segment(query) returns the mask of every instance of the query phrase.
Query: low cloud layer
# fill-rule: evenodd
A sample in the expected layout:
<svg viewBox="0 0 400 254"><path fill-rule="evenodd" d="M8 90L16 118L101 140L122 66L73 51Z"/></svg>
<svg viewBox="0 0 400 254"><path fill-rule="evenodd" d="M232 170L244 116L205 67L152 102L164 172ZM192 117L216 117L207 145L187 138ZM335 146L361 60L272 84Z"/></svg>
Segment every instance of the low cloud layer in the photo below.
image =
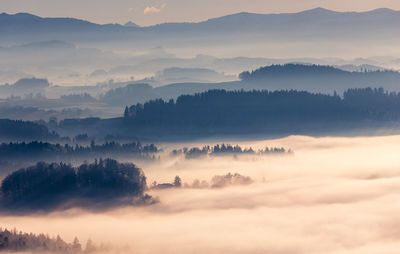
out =
<svg viewBox="0 0 400 254"><path fill-rule="evenodd" d="M160 203L145 207L123 208L104 213L93 213L74 210L50 214L25 217L4 216L0 218L2 226L13 227L29 232L47 232L52 235L61 234L68 242L76 236L84 240L90 238L94 241L117 246L121 253L250 253L303 254L321 253L336 254L364 254L397 253L400 246L398 239L400 231L400 164L397 147L400 142L400 136L347 138L314 138L297 136L277 140L242 142L241 145L254 147L277 146L292 147L295 153L289 156L228 157L187 160L181 158L165 159L155 163L141 166L151 181L156 179L160 181L173 179L178 174L184 182L191 183L194 179L209 180L215 175L223 176L230 172L237 172L254 180L253 184L237 185L224 188L207 188L199 189L187 188L152 190L150 194L159 197Z"/></svg>

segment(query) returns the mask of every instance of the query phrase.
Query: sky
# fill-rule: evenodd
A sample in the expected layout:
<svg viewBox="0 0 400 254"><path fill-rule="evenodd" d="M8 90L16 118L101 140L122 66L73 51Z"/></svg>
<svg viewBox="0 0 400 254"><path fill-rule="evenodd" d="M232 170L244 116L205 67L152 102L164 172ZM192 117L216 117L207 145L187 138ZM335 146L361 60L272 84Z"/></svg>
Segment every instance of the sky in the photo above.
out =
<svg viewBox="0 0 400 254"><path fill-rule="evenodd" d="M21 12L27 12L45 17L70 17L83 19L102 24L109 23L118 23L122 24L129 21L145 26L168 22L195 22L230 14L241 12L266 13L274 13L295 12L320 7L338 11L365 11L380 8L388 8L400 10L400 0L67 0L0 0L0 12L14 13Z"/></svg>

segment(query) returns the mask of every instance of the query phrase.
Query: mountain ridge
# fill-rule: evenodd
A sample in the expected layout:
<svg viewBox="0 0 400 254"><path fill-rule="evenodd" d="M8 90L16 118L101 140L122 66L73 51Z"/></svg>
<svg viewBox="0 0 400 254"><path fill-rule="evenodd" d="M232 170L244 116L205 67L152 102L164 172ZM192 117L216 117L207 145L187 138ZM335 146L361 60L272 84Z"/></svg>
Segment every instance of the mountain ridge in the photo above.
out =
<svg viewBox="0 0 400 254"><path fill-rule="evenodd" d="M142 46L149 47L168 46L179 47L199 45L219 45L228 43L232 44L257 43L291 41L308 41L314 43L318 41L346 41L353 40L370 42L382 39L400 42L400 11L388 9L378 9L366 12L337 12L321 8L317 8L296 13L270 14L260 14L243 12L210 19L198 22L164 23L151 26L140 27L117 24L96 24L85 20L70 18L44 18L28 13L6 14L0 14L0 45L4 46L19 43L56 40L67 41L74 43L84 43L93 42L97 43L122 42L136 43L135 47Z"/></svg>
<svg viewBox="0 0 400 254"><path fill-rule="evenodd" d="M185 21L179 22L167 22L146 26L140 26L130 21L124 24L120 24L108 23L102 24L83 19L71 17L47 17L41 16L26 12L20 12L12 14L5 12L0 13L0 22L2 21L1 18L7 17L20 18L29 18L45 20L59 20L81 22L101 26L133 27L138 27L145 28L156 27L161 25L172 24L199 24L231 17L240 16L268 16L291 15L318 14L367 14L376 13L385 14L389 13L393 14L395 13L400 15L400 10L396 10L388 8L380 8L374 9L367 11L348 11L344 12L336 11L320 7L316 7L318 8L309 9L302 11L297 12L267 13L245 12L239 12L226 15L219 16L196 22Z"/></svg>

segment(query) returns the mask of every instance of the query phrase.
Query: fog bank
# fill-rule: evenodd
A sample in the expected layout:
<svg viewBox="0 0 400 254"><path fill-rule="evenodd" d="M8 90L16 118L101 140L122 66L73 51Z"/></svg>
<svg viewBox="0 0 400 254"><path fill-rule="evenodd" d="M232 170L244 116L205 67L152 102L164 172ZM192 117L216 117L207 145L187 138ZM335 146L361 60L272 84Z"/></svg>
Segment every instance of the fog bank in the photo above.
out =
<svg viewBox="0 0 400 254"><path fill-rule="evenodd" d="M397 240L400 229L399 219L400 199L400 161L398 157L399 136L343 138L315 138L299 136L292 136L287 138L274 140L231 142L245 147L262 148L266 146L291 148L295 154L280 156L273 155L261 156L221 156L190 160L179 157L164 156L157 162L140 165L149 181L170 182L178 174L183 182L191 183L196 179L210 181L214 175L224 175L230 172L251 177L255 183L222 188L178 188L163 190L152 190L148 193L159 198L161 203L144 207L129 207L103 212L88 212L75 209L51 214L26 216L0 216L1 226L11 228L15 227L26 232L46 232L53 236L59 234L69 242L76 236L84 241L90 238L96 243L103 243L112 246L110 253L266 253L289 254L329 253L338 254L357 253L397 253L400 245ZM189 146L201 146L205 143L198 142ZM187 144L174 144L174 147L181 147Z"/></svg>

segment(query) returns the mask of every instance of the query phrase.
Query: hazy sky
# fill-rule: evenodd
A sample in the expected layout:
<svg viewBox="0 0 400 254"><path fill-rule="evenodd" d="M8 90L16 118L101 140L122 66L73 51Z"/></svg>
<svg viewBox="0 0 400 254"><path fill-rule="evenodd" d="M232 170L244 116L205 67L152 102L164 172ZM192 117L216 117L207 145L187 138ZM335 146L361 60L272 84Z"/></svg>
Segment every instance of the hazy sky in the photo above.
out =
<svg viewBox="0 0 400 254"><path fill-rule="evenodd" d="M247 12L268 13L294 12L317 7L321 7L341 11L362 11L385 7L385 8L400 9L400 0L67 0L0 0L0 12L14 13L19 12L28 12L42 16L51 17L74 17L84 19L98 23L124 23L128 21L132 21L140 25L150 25L165 22L199 21L214 17L245 11Z"/></svg>

